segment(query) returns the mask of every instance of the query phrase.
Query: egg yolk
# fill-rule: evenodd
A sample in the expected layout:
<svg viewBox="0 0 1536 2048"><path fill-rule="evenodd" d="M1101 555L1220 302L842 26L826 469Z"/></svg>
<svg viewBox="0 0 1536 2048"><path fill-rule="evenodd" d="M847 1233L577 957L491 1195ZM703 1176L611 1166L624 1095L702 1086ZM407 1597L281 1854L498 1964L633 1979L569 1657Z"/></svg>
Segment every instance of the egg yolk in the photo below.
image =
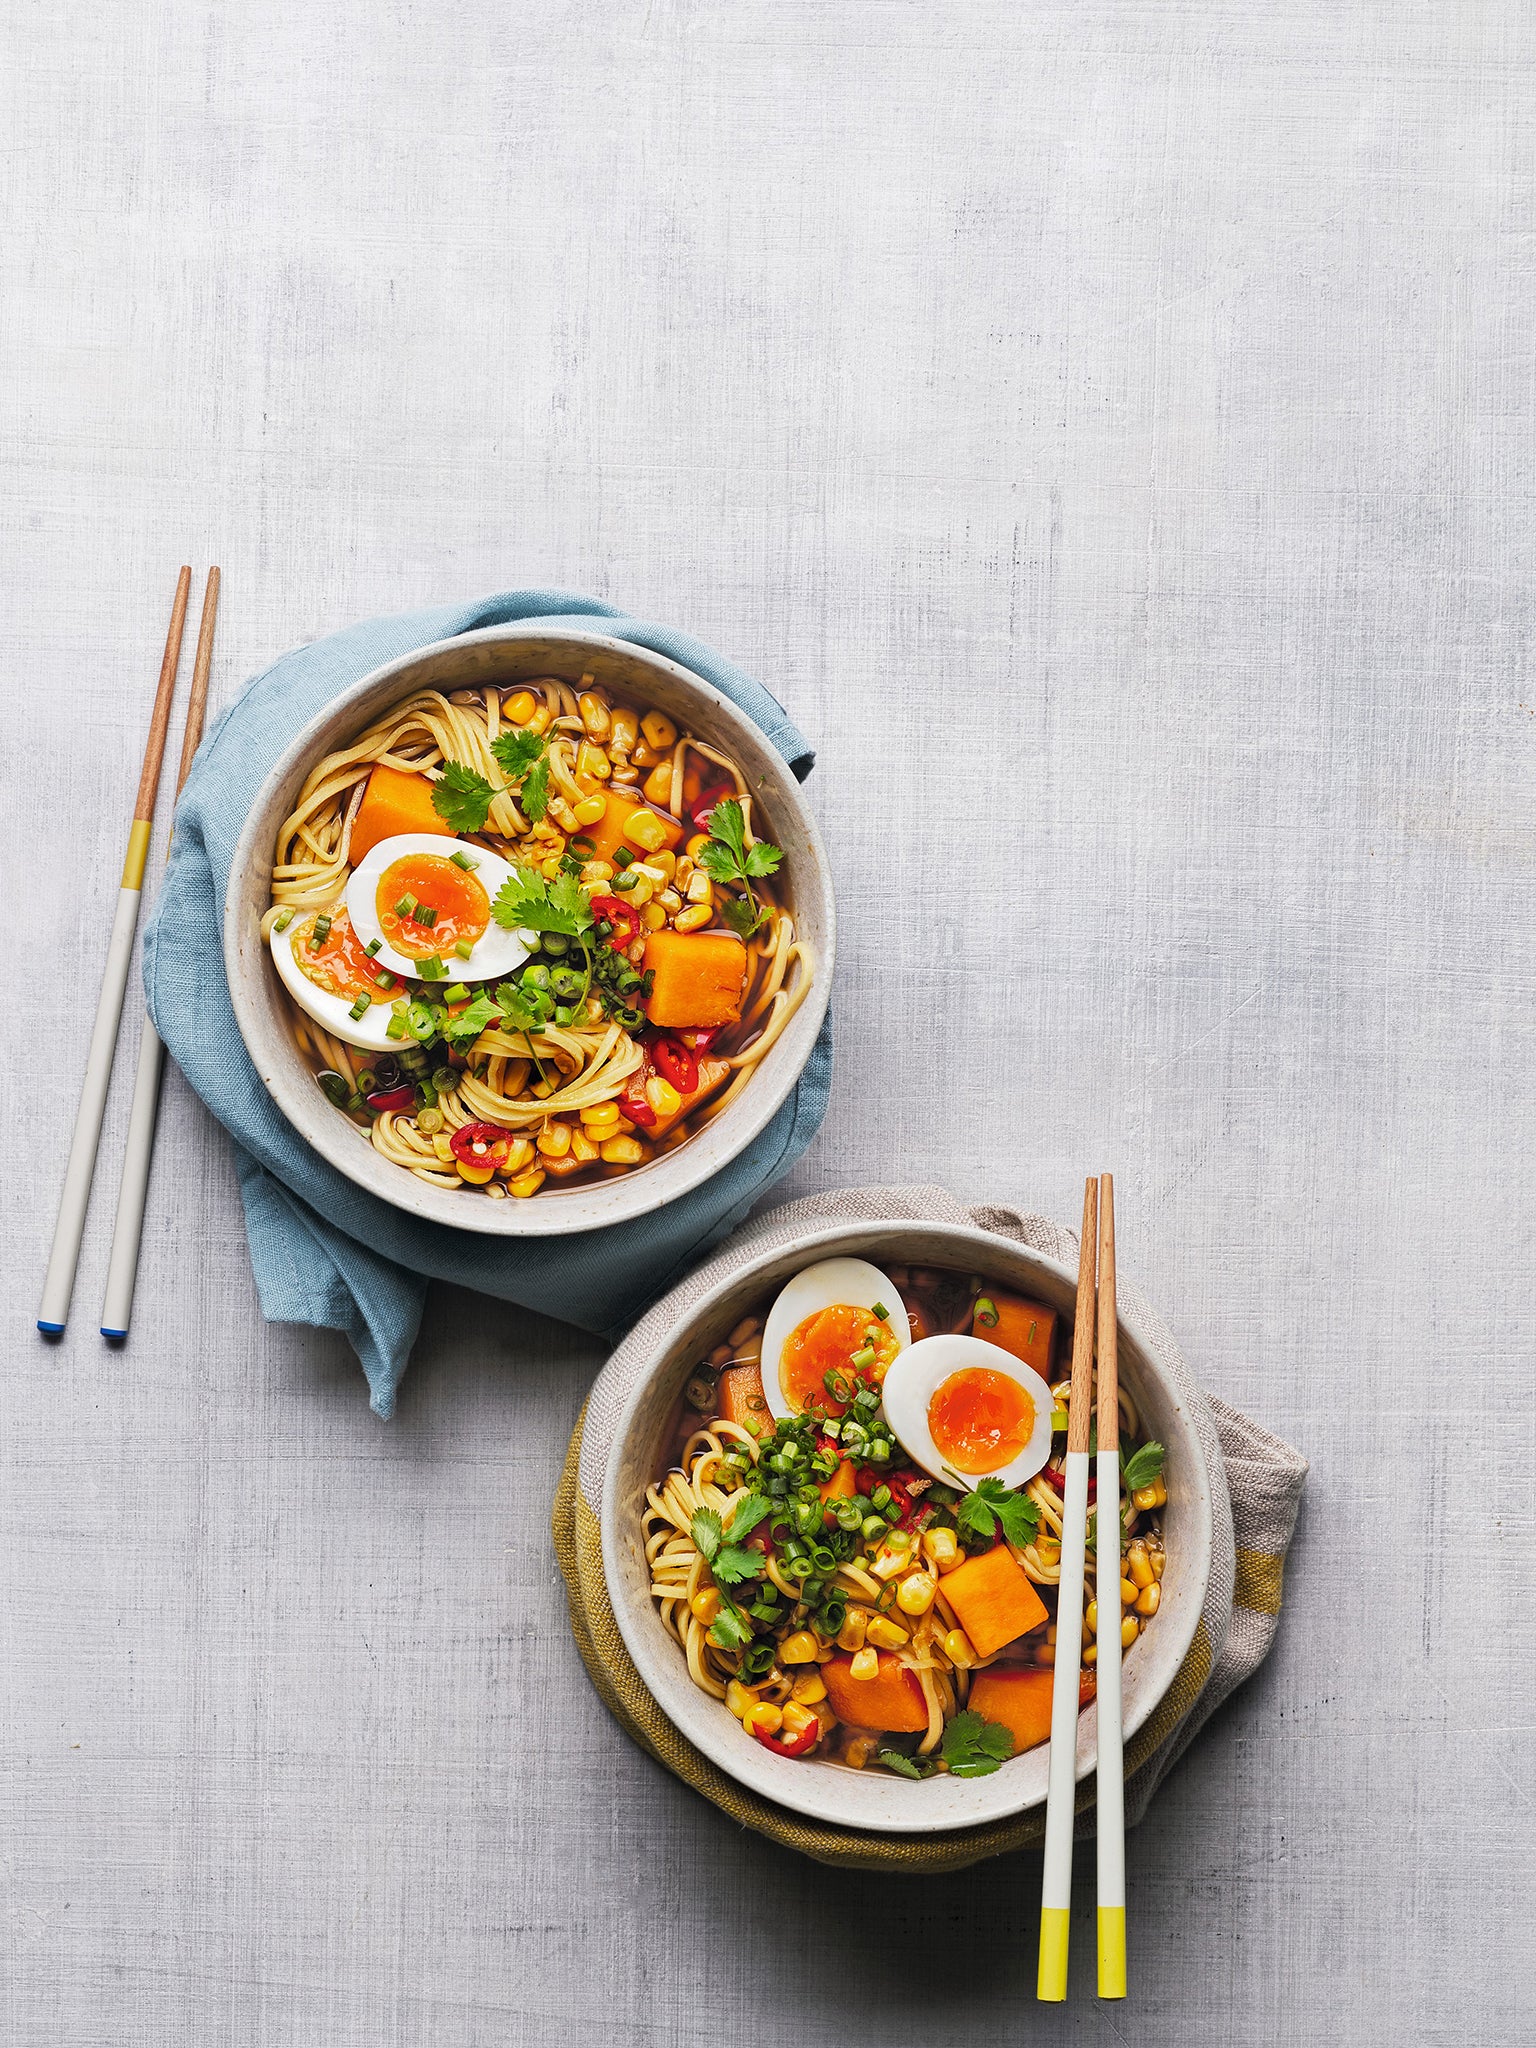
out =
<svg viewBox="0 0 1536 2048"><path fill-rule="evenodd" d="M459 943L474 944L488 928L490 909L488 894L479 881L449 858L431 854L411 854L394 861L382 873L376 889L376 908L384 940L397 952L418 959L451 954Z"/></svg>
<svg viewBox="0 0 1536 2048"><path fill-rule="evenodd" d="M934 1391L928 1406L929 1431L942 1458L956 1470L969 1475L995 1472L1011 1462L1028 1445L1035 1424L1035 1404L1026 1391L1007 1374L985 1367L963 1369L947 1377Z"/></svg>
<svg viewBox="0 0 1536 2048"><path fill-rule="evenodd" d="M319 913L305 920L293 933L292 954L304 975L319 988L349 1003L366 994L372 1004L392 1002L394 994L378 988L375 978L379 971L377 962L368 955L352 927L346 909L339 906L330 913L330 928L325 939L316 945L314 935Z"/></svg>
<svg viewBox="0 0 1536 2048"><path fill-rule="evenodd" d="M779 1363L779 1384L791 1411L798 1413L810 1408L833 1417L844 1415L849 1401L838 1399L826 1386L828 1372L850 1379L856 1374L878 1388L898 1347L889 1326L873 1316L868 1309L840 1303L816 1311L796 1326L784 1344ZM851 1360L866 1349L874 1349L874 1361L855 1367Z"/></svg>

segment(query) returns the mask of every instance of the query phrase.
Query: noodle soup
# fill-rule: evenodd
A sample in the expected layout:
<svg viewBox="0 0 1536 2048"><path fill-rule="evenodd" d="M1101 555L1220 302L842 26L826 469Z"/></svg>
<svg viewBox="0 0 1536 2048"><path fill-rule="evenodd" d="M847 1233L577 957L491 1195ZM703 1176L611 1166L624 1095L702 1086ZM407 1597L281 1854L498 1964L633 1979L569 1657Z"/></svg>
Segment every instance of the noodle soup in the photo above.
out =
<svg viewBox="0 0 1536 2048"><path fill-rule="evenodd" d="M1059 1353L1056 1311L968 1273L836 1259L806 1268L748 1314L694 1371L668 1429L642 1518L652 1597L694 1680L771 1752L912 1778L983 1776L1049 1739L1070 1379ZM1097 1511L1091 1486L1080 1705L1093 1699L1099 1655L1126 1653L1157 1617L1165 1568L1163 1447L1145 1438L1134 1398L1121 1380L1122 1525L1114 1583L1099 1573Z"/></svg>
<svg viewBox="0 0 1536 2048"><path fill-rule="evenodd" d="M389 1160L432 1186L505 1200L623 1176L682 1146L742 1091L809 991L815 966L781 887L779 850L760 835L752 792L738 763L654 707L622 697L588 675L413 695L311 770L275 839L269 904L261 921L295 1040L325 1097Z"/></svg>

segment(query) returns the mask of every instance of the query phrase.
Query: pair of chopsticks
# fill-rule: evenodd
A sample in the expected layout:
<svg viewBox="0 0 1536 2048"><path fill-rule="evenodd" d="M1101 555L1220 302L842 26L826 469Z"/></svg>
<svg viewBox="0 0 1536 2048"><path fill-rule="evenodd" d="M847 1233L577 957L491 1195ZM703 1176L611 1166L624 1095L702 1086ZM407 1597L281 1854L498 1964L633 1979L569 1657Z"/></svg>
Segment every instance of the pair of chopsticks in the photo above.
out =
<svg viewBox="0 0 1536 2048"><path fill-rule="evenodd" d="M1097 1991L1102 1999L1126 1995L1122 1692L1118 1581L1120 1498L1118 1359L1113 1178L1107 1174L1086 1183L1074 1334L1053 1693L1037 1996L1043 2001L1062 2002L1067 1990L1078 1724L1095 1339L1098 1353L1096 1509L1099 1604L1097 1679Z"/></svg>
<svg viewBox="0 0 1536 2048"><path fill-rule="evenodd" d="M129 972L190 591L191 568L181 567L153 709L102 984L37 1322L42 1333L59 1336L66 1326L91 1189ZM126 1338L131 1311L163 1067L163 1046L145 1016L101 1326L103 1337ZM178 798L196 754L204 723L220 578L218 567L208 571L177 784Z"/></svg>

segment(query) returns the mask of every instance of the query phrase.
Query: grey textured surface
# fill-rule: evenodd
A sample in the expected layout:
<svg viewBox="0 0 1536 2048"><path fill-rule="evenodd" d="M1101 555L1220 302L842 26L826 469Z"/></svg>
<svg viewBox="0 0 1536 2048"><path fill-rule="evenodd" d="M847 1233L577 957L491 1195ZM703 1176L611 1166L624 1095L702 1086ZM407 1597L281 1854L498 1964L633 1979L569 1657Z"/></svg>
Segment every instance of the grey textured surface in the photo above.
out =
<svg viewBox="0 0 1536 2048"><path fill-rule="evenodd" d="M1421 2044L1529 2036L1532 1598L1532 974L1534 45L1521 4L984 4L401 6L254 0L242 9L7 10L0 314L11 901L49 990L42 1031L11 1025L0 1529L0 2023L17 2048L437 2044L1060 2040ZM111 1200L97 1200L69 1340L46 1351L30 1327L165 608L181 559L225 567L217 694L291 643L369 613L516 583L563 583L688 626L770 681L823 750L814 785L845 912L835 1107L792 1187L921 1178L1074 1216L1084 1170L1116 1168L1124 1261L1168 1314L1195 1369L1315 1461L1276 1657L1172 1776L1132 1845L1133 1999L1065 2011L1033 2008L1034 1859L933 1883L844 1879L739 1837L607 1724L567 1642L544 1518L566 1432L597 1360L565 1331L445 1294L389 1427L337 1343L258 1323L226 1148L176 1081L166 1102L135 1341L115 1358L93 1336ZM126 1058L106 1135L121 1144Z"/></svg>

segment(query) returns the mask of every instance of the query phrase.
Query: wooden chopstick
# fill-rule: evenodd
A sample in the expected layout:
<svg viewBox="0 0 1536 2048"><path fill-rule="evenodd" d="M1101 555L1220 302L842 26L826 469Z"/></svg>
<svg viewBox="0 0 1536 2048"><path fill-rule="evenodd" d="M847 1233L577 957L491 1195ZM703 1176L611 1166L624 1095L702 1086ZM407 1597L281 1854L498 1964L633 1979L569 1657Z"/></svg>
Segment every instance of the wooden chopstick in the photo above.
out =
<svg viewBox="0 0 1536 2048"><path fill-rule="evenodd" d="M164 1066L164 1047L147 1013L142 1023L134 1091L128 1125L123 1169L100 1321L101 1335L111 1342L122 1342L129 1331ZM220 581L218 566L208 572L176 787L178 800L187 780L201 737L205 718Z"/></svg>
<svg viewBox="0 0 1536 2048"><path fill-rule="evenodd" d="M44 1335L61 1335L66 1325L88 1204L132 952L145 865L179 659L191 579L189 565L180 571L152 715L105 967L37 1321Z"/></svg>
<svg viewBox="0 0 1536 2048"><path fill-rule="evenodd" d="M1119 1592L1105 1593L1118 1577L1120 1500L1118 1337L1113 1176L1104 1174L1099 1182L1098 1343L1098 1408L1096 1513L1100 1626L1097 1671L1096 1849L1097 1853L1097 1989L1100 1999L1126 1996L1126 1956L1121 1643L1118 1638Z"/></svg>
<svg viewBox="0 0 1536 2048"><path fill-rule="evenodd" d="M1042 2001L1061 2002L1067 1991L1082 1627L1097 1271L1098 1181L1090 1177L1086 1183L1076 1304L1063 1507L1063 1524L1057 1611L1037 1995Z"/></svg>

